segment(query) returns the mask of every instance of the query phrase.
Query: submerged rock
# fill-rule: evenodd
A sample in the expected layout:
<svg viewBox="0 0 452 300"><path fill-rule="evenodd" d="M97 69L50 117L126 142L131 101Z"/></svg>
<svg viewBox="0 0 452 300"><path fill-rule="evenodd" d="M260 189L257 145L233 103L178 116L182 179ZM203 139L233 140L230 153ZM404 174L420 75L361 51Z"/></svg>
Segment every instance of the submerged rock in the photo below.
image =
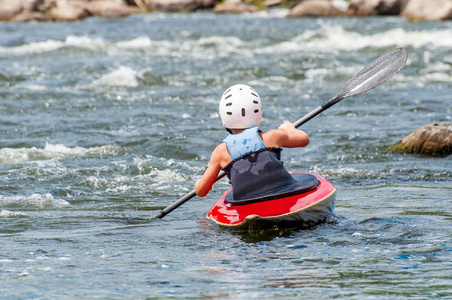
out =
<svg viewBox="0 0 452 300"><path fill-rule="evenodd" d="M452 19L452 0L410 0L401 14L403 16L410 20L448 20Z"/></svg>
<svg viewBox="0 0 452 300"><path fill-rule="evenodd" d="M452 123L448 122L449 123L433 124L424 126L416 130L388 148L389 151L400 153L411 153L438 156L446 156L452 154Z"/></svg>
<svg viewBox="0 0 452 300"><path fill-rule="evenodd" d="M287 17L323 17L340 16L344 16L345 12L340 10L336 7L328 0L311 0L307 1L304 1L292 8Z"/></svg>

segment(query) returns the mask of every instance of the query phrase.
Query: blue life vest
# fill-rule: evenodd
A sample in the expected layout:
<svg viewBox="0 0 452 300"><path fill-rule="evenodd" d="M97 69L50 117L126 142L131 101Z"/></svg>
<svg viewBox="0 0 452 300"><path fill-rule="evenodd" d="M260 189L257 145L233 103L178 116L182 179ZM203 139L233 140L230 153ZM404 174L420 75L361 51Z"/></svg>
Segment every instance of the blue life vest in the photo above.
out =
<svg viewBox="0 0 452 300"><path fill-rule="evenodd" d="M229 153L232 159L233 160L247 153L259 150L266 147L262 140L260 136L258 127L251 127L253 128L246 129L241 132L237 134L231 134L222 141L226 144Z"/></svg>
<svg viewBox="0 0 452 300"><path fill-rule="evenodd" d="M273 194L282 187L288 187L294 185L296 181L288 171L284 168L283 164L280 160L280 153L282 149L277 147L266 147L254 152L250 152L233 160L227 165L223 169L228 177L229 181L232 186L232 192L233 200L246 200L265 197L267 195Z"/></svg>
<svg viewBox="0 0 452 300"><path fill-rule="evenodd" d="M229 179L233 189L232 195L234 200L242 200L265 197L266 195L273 194L283 188L284 190L293 189L297 182L288 172L283 165L280 159L280 154L282 150L280 147L266 147L261 138L257 127L253 127L245 130L237 134L230 134L224 141L232 160L230 163L223 168Z"/></svg>

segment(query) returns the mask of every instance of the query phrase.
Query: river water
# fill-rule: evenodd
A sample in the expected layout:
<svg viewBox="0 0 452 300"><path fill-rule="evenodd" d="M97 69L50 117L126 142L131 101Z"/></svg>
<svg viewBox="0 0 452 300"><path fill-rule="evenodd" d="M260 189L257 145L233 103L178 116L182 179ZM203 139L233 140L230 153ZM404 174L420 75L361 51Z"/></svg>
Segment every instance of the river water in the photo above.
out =
<svg viewBox="0 0 452 300"><path fill-rule="evenodd" d="M452 22L409 23L400 18L284 19L286 11L278 10L267 13L236 15L216 15L205 12L189 14L143 14L117 20L91 18L75 23L54 23L0 24L0 294L3 299L57 299L252 298L283 299L292 297L372 299L452 297L452 157L438 158L388 153L385 148L420 126L436 122L452 122ZM205 169L211 151L226 135L217 114L220 95L231 84L246 83L256 88L264 102L263 130L273 129L285 120L295 121L336 94L354 74L384 52L404 45L409 57L406 67L392 79L368 93L344 100L301 127L311 136L308 148L283 150L283 159L288 170L317 172L330 180L338 189L334 220L308 229L275 232L235 233L217 227L206 220L204 215L229 185L226 180L220 181L206 198L194 198L161 220L148 224L129 225L128 220L148 218L189 191Z"/></svg>

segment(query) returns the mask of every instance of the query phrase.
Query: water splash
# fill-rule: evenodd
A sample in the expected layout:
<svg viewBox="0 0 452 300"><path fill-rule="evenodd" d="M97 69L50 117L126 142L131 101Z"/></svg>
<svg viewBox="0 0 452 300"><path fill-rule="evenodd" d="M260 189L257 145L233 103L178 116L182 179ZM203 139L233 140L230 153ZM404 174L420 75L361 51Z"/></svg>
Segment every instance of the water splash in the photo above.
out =
<svg viewBox="0 0 452 300"><path fill-rule="evenodd" d="M27 148L4 148L0 149L0 165L17 164L22 164L34 161L52 160L54 159L58 160L70 157L83 156L89 154L111 152L114 150L114 146L107 145L96 147L87 148L81 147L68 147L62 144L54 144L46 143L44 148L40 149L35 147Z"/></svg>
<svg viewBox="0 0 452 300"><path fill-rule="evenodd" d="M18 207L29 210L32 209L49 209L66 208L72 206L69 202L63 199L55 198L52 194L48 193L43 195L37 193L30 196L0 196L0 206L5 207Z"/></svg>
<svg viewBox="0 0 452 300"><path fill-rule="evenodd" d="M139 85L137 77L138 73L136 71L129 67L124 66L120 66L118 69L114 70L109 73L104 75L96 81L95 80L94 85L119 86L135 87Z"/></svg>

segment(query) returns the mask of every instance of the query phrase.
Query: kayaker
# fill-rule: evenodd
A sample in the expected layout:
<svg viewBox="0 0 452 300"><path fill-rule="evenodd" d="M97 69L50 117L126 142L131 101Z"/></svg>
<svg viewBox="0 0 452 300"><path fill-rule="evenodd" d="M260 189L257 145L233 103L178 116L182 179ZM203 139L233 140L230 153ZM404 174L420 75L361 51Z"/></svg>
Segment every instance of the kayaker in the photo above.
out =
<svg viewBox="0 0 452 300"><path fill-rule="evenodd" d="M262 117L262 104L259 95L252 87L242 84L237 84L227 89L221 97L219 111L222 122L226 130L230 133L223 142L216 147L211 155L209 164L201 179L196 182L195 191L198 196L205 197L211 189L221 169L225 171L233 188L233 199L241 199L265 196L266 193L273 192L282 186L296 185L296 182L284 167L280 159L281 147L291 148L308 146L309 138L304 131L296 129L292 123L286 122L280 125L278 129L264 132L259 129Z"/></svg>

